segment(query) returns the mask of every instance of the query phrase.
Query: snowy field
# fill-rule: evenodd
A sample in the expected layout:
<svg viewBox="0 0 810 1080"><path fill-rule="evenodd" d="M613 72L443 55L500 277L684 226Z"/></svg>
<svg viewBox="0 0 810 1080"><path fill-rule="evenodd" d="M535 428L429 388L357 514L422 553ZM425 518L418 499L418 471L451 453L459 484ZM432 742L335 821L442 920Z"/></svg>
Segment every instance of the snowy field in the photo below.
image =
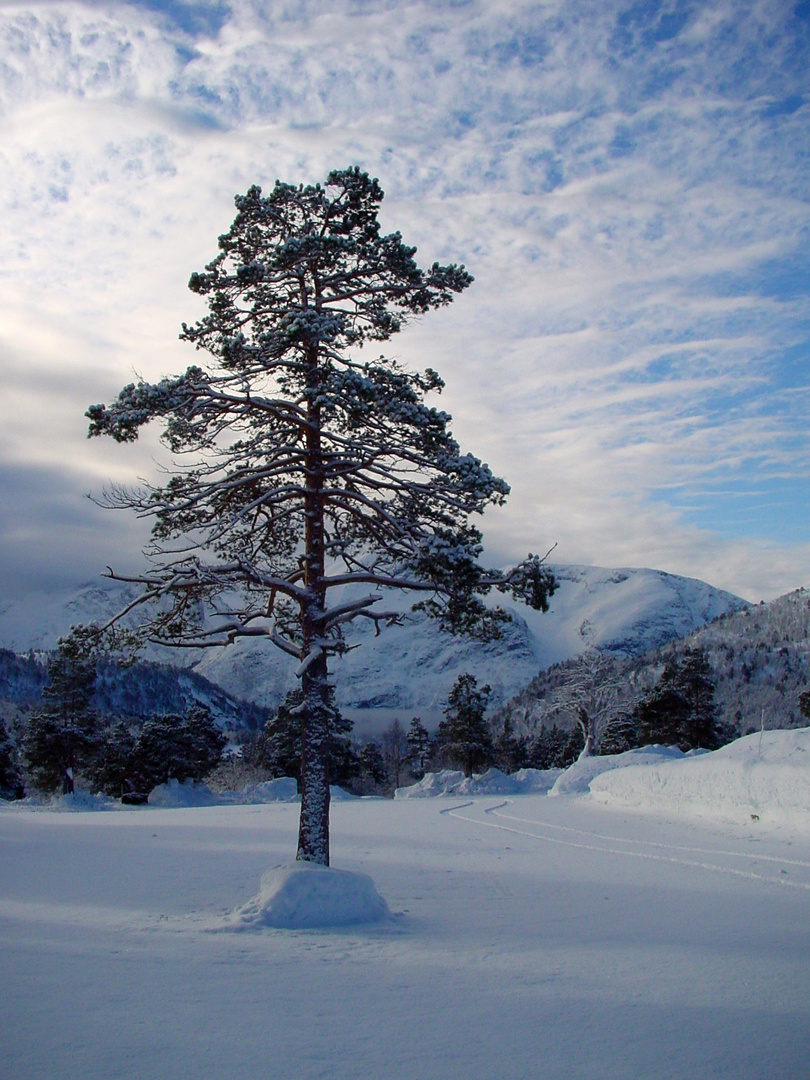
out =
<svg viewBox="0 0 810 1080"><path fill-rule="evenodd" d="M371 875L393 914L369 925L311 931L278 930L234 919L233 912L250 903L267 868L288 862L295 849L298 807L292 802L66 813L7 805L0 811L0 977L0 1075L14 1079L71 1077L93 1080L320 1078L459 1080L726 1078L737 1080L806 1080L810 1073L810 822L784 808L778 821L754 820L739 791L767 763L767 784L778 783L779 769L800 802L809 776L810 732L784 732L755 755L747 739L726 752L673 762L651 754L649 763L601 774L589 795L574 783L548 794L481 794L335 802L332 812L334 866ZM693 797L687 817L665 800L651 810L666 789L704 793L701 808Z"/></svg>

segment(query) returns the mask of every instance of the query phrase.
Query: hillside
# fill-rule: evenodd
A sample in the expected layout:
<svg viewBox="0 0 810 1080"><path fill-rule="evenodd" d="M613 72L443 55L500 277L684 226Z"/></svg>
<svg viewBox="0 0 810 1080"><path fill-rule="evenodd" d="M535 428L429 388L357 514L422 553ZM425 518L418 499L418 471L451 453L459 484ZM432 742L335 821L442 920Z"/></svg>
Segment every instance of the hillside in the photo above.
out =
<svg viewBox="0 0 810 1080"><path fill-rule="evenodd" d="M704 648L712 670L720 720L737 728L742 735L759 728L762 723L768 729L803 727L807 722L798 709L798 695L810 683L810 592L800 589L770 602L733 611L679 639L635 657L607 651L600 660L598 676L602 683L611 682L616 688L613 701L614 712L629 711L645 692L656 683L667 659L681 657L687 648ZM581 697L590 676L576 660L570 660L541 672L499 711L496 719L500 724L508 716L517 734L529 734L543 723L570 727L574 721L573 686Z"/></svg>
<svg viewBox="0 0 810 1080"><path fill-rule="evenodd" d="M103 663L99 669L93 703L100 714L139 720L157 713L174 713L183 714L195 705L204 705L210 708L218 724L225 729L255 728L267 721L267 711L253 704L237 699L196 672L151 662L140 662L125 668L112 663ZM7 649L0 649L0 706L5 711L12 705L12 715L40 705L46 677L44 660L32 655L21 656Z"/></svg>

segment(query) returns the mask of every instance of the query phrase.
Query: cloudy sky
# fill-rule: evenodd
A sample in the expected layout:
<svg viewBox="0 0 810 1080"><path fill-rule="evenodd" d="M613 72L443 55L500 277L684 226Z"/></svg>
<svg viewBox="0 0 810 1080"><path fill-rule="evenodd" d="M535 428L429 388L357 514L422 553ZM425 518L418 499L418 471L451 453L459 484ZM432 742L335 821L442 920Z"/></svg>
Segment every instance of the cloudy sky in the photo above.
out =
<svg viewBox="0 0 810 1080"><path fill-rule="evenodd" d="M136 372L149 380L184 370L195 356L177 332L203 310L185 283L216 254L216 239L233 218L233 196L253 183L317 182L332 168L358 164L382 181L384 229L400 229L424 261L463 261L477 280L450 308L431 314L392 341L389 352L412 364L436 366L448 384L442 403L464 448L483 458L512 484L510 503L484 520L488 558L497 564L556 544L555 561L650 567L696 576L758 601L810 582L810 243L810 0L531 0L225 0L221 2L11 3L0 1L0 533L0 572L4 593L91 579L108 563L127 569L146 537L125 515L99 511L84 494L156 472L162 449L151 435L134 448L86 438L85 408L112 397Z"/></svg>

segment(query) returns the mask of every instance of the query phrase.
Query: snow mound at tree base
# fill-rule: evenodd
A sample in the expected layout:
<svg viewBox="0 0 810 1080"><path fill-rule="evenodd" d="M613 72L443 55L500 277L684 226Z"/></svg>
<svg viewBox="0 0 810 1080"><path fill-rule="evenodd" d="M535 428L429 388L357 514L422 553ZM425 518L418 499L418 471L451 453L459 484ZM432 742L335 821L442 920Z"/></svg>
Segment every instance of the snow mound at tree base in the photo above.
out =
<svg viewBox="0 0 810 1080"><path fill-rule="evenodd" d="M260 892L230 916L232 925L236 930L266 927L281 929L311 929L362 924L380 921L392 917L387 904L378 894L371 878L365 875L306 862L298 862L270 869L262 876Z"/></svg>
<svg viewBox="0 0 810 1080"><path fill-rule="evenodd" d="M747 736L713 752L666 762L660 761L644 767L634 766L604 773L592 780L590 787L591 797L601 803L658 812L674 811L700 817L736 822L759 821L767 825L787 825L805 830L810 829L810 728L792 730L768 731Z"/></svg>

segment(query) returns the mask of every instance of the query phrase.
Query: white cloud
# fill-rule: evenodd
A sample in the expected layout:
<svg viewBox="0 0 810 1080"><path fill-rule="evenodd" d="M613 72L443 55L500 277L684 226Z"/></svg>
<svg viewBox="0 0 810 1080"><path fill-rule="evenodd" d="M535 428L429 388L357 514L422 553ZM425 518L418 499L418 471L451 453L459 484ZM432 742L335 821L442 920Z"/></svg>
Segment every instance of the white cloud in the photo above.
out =
<svg viewBox="0 0 810 1080"><path fill-rule="evenodd" d="M320 179L329 168L357 162L380 178L387 193L382 222L418 245L423 259L465 261L477 278L469 293L392 342L392 352L445 374L457 435L514 485L510 506L487 523L487 539L499 561L556 539L561 560L653 565L701 576L750 596L771 595L805 581L808 549L786 545L780 499L741 537L723 519L704 524L712 491L766 492L774 476L807 496L807 386L783 356L808 345L806 156L808 106L801 103L810 46L789 5L705 3L680 20L681 6L518 2L254 4L233 0L230 17L192 25L134 5L0 4L0 195L6 227L0 235L0 386L16 413L0 439L0 461L52 467L70 460L76 485L92 486L106 465L118 478L148 467L155 440L129 456L85 442L82 412L91 401L108 399L138 371L151 378L183 368L193 356L177 339L178 325L201 311L184 282L216 252L216 238L232 218L232 195L256 181ZM763 275L789 277L796 267L805 277L783 295Z"/></svg>

